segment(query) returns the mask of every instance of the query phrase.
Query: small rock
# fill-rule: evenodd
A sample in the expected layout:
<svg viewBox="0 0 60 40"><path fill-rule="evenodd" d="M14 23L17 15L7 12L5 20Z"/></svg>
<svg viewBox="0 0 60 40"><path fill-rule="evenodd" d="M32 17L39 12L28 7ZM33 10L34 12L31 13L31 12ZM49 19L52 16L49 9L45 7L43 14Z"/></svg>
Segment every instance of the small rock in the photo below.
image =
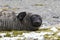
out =
<svg viewBox="0 0 60 40"><path fill-rule="evenodd" d="M52 27L50 30L54 31L52 32L57 32L59 30L55 27Z"/></svg>

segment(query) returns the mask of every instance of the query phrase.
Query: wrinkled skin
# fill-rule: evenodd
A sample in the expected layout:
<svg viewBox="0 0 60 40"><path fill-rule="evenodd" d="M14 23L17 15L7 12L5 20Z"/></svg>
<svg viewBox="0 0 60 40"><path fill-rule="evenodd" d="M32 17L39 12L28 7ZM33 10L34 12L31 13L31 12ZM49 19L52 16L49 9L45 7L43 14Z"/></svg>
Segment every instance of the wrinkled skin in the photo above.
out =
<svg viewBox="0 0 60 40"><path fill-rule="evenodd" d="M29 13L24 12L20 12L17 16L13 13L15 12L10 13L13 15L7 16L1 16L0 19L0 30L22 30L33 31L38 30L38 29L41 25L42 24L42 20L40 16L40 15Z"/></svg>

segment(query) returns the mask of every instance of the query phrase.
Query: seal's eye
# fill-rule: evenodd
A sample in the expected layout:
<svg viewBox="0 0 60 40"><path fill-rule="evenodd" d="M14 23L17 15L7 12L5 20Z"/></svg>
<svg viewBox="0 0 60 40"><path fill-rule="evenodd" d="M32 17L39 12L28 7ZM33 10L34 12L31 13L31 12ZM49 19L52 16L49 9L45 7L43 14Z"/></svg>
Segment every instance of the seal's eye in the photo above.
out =
<svg viewBox="0 0 60 40"><path fill-rule="evenodd" d="M17 16L18 19L22 21L25 16L26 16L26 12L20 12Z"/></svg>

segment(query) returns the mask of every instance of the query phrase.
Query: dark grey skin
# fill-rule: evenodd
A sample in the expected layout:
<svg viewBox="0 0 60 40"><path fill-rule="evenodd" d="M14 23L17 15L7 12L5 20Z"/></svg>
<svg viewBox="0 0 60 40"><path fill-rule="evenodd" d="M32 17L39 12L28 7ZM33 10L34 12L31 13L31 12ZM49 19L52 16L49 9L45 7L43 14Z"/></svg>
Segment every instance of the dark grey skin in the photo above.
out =
<svg viewBox="0 0 60 40"><path fill-rule="evenodd" d="M40 15L29 13L23 12L21 12L16 16L13 12L12 15L7 17L7 16L0 17L0 30L4 31L5 29L6 31L13 30L22 30L33 31L38 30L42 23L42 17L41 19Z"/></svg>

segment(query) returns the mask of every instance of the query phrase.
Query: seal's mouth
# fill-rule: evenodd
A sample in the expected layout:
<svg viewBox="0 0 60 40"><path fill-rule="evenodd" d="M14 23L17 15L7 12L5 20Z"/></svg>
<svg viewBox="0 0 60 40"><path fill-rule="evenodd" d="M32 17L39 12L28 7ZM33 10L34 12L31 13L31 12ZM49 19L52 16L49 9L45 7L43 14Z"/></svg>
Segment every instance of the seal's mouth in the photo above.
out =
<svg viewBox="0 0 60 40"><path fill-rule="evenodd" d="M38 27L42 24L39 22L34 22L31 24L35 27Z"/></svg>

